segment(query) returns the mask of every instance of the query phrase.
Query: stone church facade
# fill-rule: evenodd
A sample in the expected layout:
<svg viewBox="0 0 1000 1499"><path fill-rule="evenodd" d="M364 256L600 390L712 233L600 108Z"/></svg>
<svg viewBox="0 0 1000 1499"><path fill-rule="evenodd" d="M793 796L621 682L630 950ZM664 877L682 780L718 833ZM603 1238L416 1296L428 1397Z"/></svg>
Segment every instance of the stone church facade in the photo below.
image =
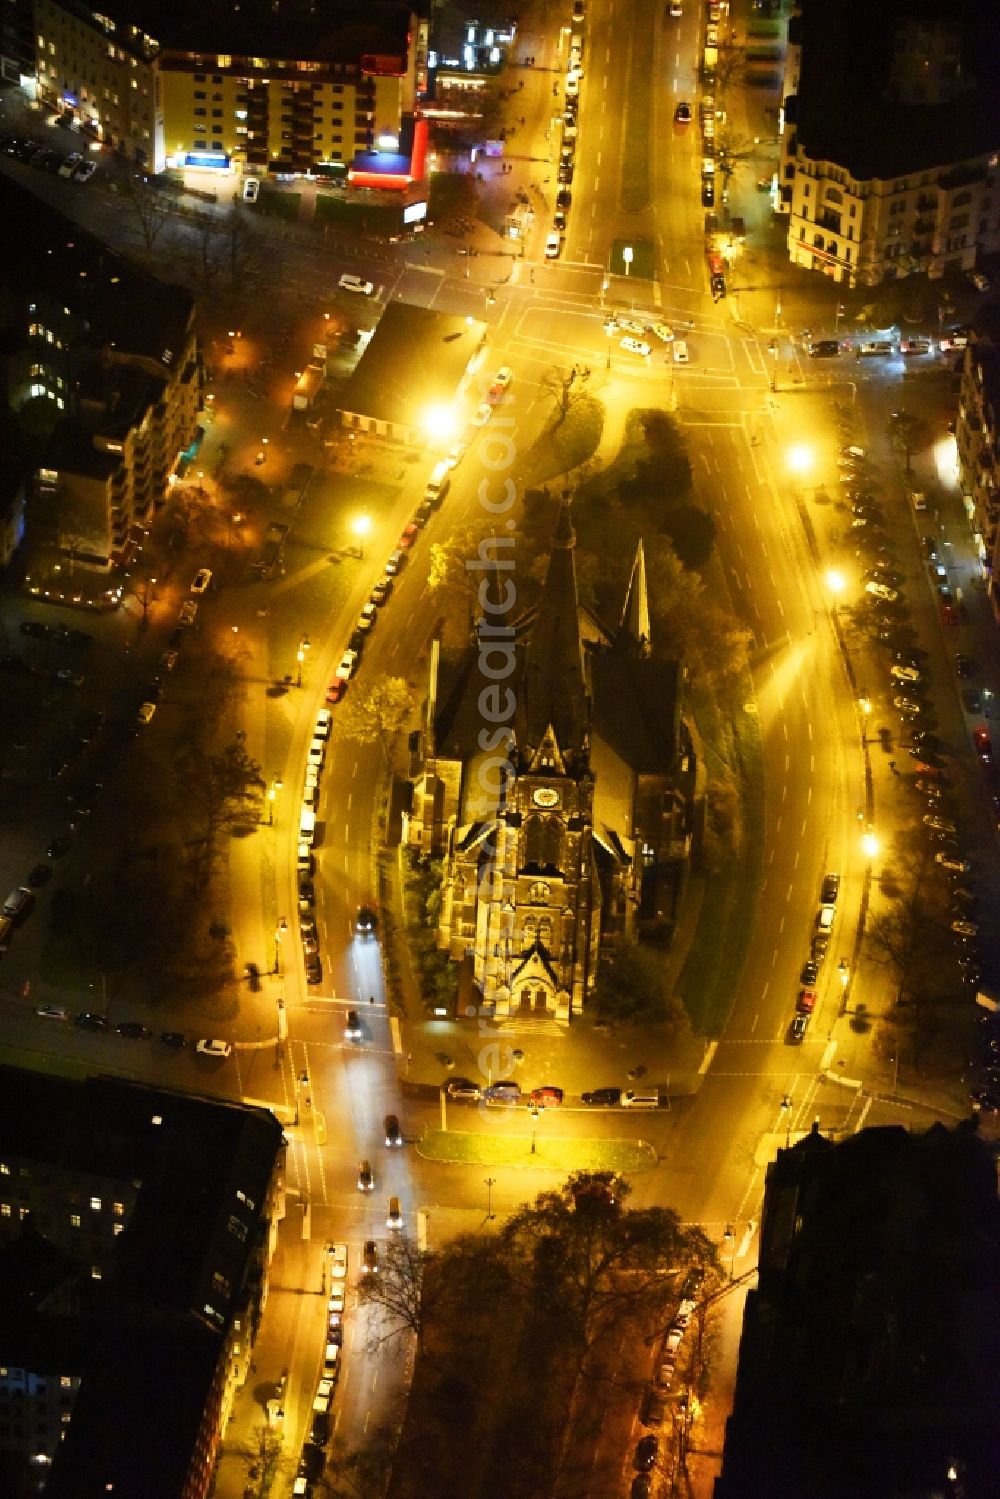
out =
<svg viewBox="0 0 1000 1499"><path fill-rule="evenodd" d="M434 648L421 729L412 746L413 799L403 832L408 846L443 859L444 876L438 938L454 959L464 963L480 1004L497 1017L545 1017L567 1022L585 1008L602 948L640 933L644 922L669 920L683 880L694 769L691 742L681 714L682 667L652 657L645 566L640 544L620 624L613 631L579 606L571 512L567 503L561 511L538 607L512 620L504 540L484 549L481 617L468 655L447 684Z"/></svg>

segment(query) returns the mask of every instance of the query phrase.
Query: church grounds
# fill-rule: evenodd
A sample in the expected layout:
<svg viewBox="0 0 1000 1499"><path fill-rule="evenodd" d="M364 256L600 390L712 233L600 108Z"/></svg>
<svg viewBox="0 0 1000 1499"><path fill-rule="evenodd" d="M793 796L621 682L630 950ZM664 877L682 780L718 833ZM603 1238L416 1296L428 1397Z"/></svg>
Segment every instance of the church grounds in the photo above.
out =
<svg viewBox="0 0 1000 1499"><path fill-rule="evenodd" d="M531 1141L523 1134L503 1136L493 1131L472 1133L458 1130L437 1130L424 1135L414 1146L418 1155L435 1162L517 1167L568 1173L575 1171L612 1171L623 1175L651 1169L656 1165L656 1149L643 1140L549 1135L546 1125L540 1125Z"/></svg>

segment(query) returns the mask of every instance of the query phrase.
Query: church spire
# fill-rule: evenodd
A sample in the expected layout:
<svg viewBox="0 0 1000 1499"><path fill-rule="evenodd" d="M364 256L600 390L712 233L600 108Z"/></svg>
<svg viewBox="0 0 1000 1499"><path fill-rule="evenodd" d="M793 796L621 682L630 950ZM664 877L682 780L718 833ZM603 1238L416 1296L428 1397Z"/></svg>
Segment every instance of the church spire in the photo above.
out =
<svg viewBox="0 0 1000 1499"><path fill-rule="evenodd" d="M574 555L575 537L568 497L562 505L554 535L548 570L534 625L527 646L522 688L522 719L525 729L522 741L530 752L535 752L550 728L564 757L586 748L589 730L589 710L585 682Z"/></svg>
<svg viewBox="0 0 1000 1499"><path fill-rule="evenodd" d="M643 542L639 540L618 634L619 643L643 657L650 655L651 633Z"/></svg>

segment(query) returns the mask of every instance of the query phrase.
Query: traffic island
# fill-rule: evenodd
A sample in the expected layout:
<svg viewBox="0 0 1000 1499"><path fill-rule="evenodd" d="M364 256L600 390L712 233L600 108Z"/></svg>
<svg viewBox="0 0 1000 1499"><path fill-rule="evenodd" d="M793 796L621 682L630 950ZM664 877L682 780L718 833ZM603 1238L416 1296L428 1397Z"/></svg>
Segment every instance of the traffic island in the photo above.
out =
<svg viewBox="0 0 1000 1499"><path fill-rule="evenodd" d="M654 1168L657 1158L655 1148L649 1143L641 1140L568 1137L544 1137L538 1129L512 1137L489 1133L435 1130L422 1137L415 1146L417 1154L426 1159L446 1163L528 1167L566 1173L577 1171L610 1171L627 1174Z"/></svg>

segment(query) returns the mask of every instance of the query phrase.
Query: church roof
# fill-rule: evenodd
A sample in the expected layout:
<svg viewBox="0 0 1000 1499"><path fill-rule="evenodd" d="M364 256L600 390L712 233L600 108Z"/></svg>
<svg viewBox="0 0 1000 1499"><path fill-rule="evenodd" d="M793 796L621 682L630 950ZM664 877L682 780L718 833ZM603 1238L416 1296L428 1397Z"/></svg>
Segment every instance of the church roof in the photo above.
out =
<svg viewBox="0 0 1000 1499"><path fill-rule="evenodd" d="M637 657L615 649L593 651L588 660L594 707L593 733L608 743L626 764L639 774L667 773L673 765L677 748L681 668L679 662Z"/></svg>
<svg viewBox="0 0 1000 1499"><path fill-rule="evenodd" d="M618 639L623 646L645 656L650 652L651 630L643 542L639 540L622 616Z"/></svg>
<svg viewBox="0 0 1000 1499"><path fill-rule="evenodd" d="M518 722L522 747L530 753L539 745L550 725L562 751L569 754L585 748L589 731L589 711L584 672L574 554L575 536L568 503L563 504L555 532L546 580L527 647L521 682Z"/></svg>

